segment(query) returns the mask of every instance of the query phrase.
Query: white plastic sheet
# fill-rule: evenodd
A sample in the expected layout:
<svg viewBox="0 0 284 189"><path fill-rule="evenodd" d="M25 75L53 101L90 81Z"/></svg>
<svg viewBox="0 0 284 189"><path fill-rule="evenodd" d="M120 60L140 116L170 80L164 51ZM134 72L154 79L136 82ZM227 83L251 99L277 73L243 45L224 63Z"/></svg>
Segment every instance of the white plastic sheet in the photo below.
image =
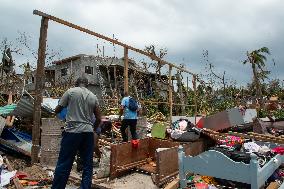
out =
<svg viewBox="0 0 284 189"><path fill-rule="evenodd" d="M57 105L58 105L59 99L49 98L43 98L43 100L42 105L54 111Z"/></svg>
<svg viewBox="0 0 284 189"><path fill-rule="evenodd" d="M1 181L0 186L1 188L9 184L12 177L13 178L15 176L17 171L7 172L9 171L2 171L0 178L0 183Z"/></svg>

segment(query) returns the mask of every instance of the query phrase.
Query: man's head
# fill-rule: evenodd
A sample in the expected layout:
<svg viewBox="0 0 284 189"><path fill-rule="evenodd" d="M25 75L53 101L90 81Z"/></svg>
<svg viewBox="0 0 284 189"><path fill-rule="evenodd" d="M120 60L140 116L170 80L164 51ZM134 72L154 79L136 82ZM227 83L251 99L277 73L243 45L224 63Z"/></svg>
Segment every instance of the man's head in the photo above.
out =
<svg viewBox="0 0 284 189"><path fill-rule="evenodd" d="M75 85L77 87L87 87L88 85L88 79L86 77L82 76L81 76L76 80Z"/></svg>

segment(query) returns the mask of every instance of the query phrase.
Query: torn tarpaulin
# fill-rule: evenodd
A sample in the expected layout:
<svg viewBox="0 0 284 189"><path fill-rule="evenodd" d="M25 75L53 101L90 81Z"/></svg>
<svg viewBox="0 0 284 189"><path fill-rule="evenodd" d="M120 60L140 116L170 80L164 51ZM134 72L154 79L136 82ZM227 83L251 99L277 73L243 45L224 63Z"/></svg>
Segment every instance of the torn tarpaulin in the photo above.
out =
<svg viewBox="0 0 284 189"><path fill-rule="evenodd" d="M28 134L17 130L13 128L4 128L2 134L1 133L0 143L1 141L0 149L3 151L14 153L20 153L29 156L31 155L32 137Z"/></svg>
<svg viewBox="0 0 284 189"><path fill-rule="evenodd" d="M9 184L12 177L13 178L15 176L17 171L11 171L11 172L4 170L1 171L1 177L0 175L1 179L0 184L1 188Z"/></svg>
<svg viewBox="0 0 284 189"><path fill-rule="evenodd" d="M4 160L2 156L0 156L0 188L2 188L10 183L11 178L13 178L16 174L17 171L11 171L11 172L5 169L4 162Z"/></svg>

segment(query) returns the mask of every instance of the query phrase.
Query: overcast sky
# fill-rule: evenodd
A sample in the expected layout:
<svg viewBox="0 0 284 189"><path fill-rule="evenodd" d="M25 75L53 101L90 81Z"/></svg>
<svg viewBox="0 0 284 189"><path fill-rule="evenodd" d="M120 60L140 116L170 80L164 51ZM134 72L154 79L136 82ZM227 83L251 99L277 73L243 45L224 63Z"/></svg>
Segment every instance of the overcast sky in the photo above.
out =
<svg viewBox="0 0 284 189"><path fill-rule="evenodd" d="M40 24L40 17L32 14L33 10L37 9L47 13L87 28L110 37L114 36L119 40L132 46L142 49L147 45L154 44L161 48L165 47L169 50L165 60L178 64L185 64L187 69L199 74L204 67L204 63L202 54L205 49L209 51L209 60L215 67L216 72L227 71L227 76L241 83L251 82L251 67L240 64L245 58L247 52L266 46L271 50L271 54L268 58L267 69L272 71L270 77L284 80L284 26L283 22L284 14L284 1L278 0L159 0L85 0L78 1L72 0L26 0L22 1L16 0L0 0L0 35L1 41L5 36L12 42L19 36L18 31L27 33L32 36L31 47L37 50ZM48 37L48 45L53 49L62 51L61 56L66 57L81 53L96 55L98 46L106 46L106 54L112 56L123 57L123 50L88 35L53 22L49 22ZM24 56L16 56L16 63L21 64L28 60L32 61L27 52ZM131 54L138 61L142 61L143 57ZM272 58L276 61L276 66L273 65Z"/></svg>

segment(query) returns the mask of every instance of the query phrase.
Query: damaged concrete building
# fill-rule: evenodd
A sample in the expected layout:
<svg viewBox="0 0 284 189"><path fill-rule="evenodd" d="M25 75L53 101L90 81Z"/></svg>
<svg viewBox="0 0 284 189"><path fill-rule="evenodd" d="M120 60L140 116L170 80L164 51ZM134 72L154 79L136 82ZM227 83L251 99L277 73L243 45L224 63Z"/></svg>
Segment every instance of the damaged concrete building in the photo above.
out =
<svg viewBox="0 0 284 189"><path fill-rule="evenodd" d="M89 81L89 89L97 95L101 99L107 96L111 97L116 96L123 96L124 72L124 58L101 57L83 54L79 54L53 62L53 64L45 68L45 87L50 88L56 86L71 86L77 78L83 74L86 75ZM133 60L129 60L129 84L133 89L134 92L142 97L153 95L155 89L159 88L159 95L166 98L168 86L159 80L156 80L156 74L152 73L141 67ZM28 83L27 88L28 91L33 91L35 80L33 75ZM160 77L166 80L168 76L162 76Z"/></svg>

